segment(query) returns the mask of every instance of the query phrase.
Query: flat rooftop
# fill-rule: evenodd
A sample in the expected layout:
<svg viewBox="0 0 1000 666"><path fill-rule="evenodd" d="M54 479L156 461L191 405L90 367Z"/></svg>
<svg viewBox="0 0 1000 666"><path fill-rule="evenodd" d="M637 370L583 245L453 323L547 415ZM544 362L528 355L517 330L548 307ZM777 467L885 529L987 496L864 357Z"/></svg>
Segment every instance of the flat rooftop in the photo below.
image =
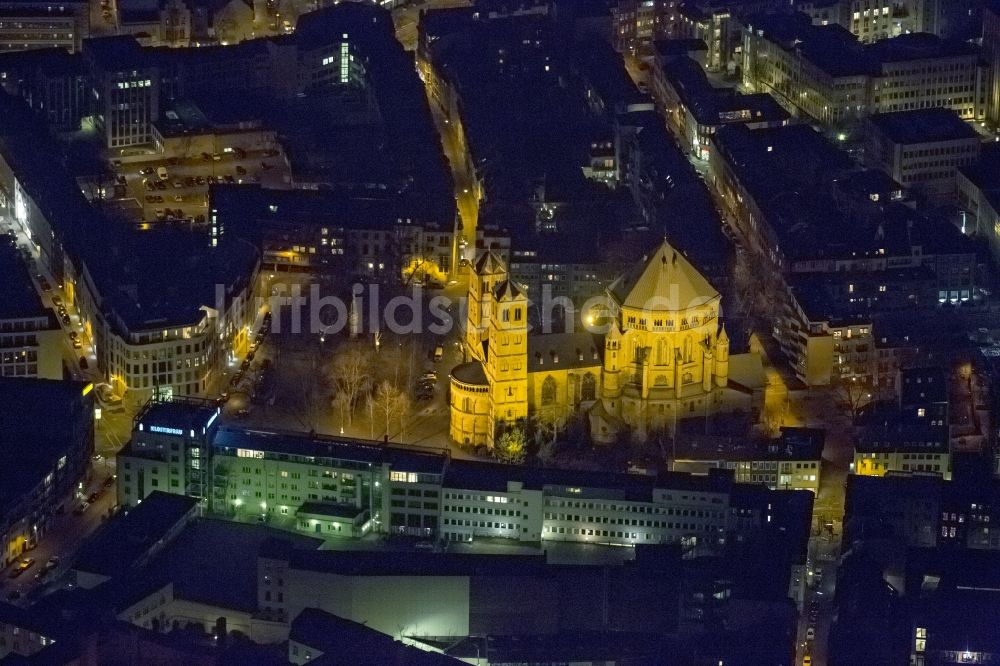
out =
<svg viewBox="0 0 1000 666"><path fill-rule="evenodd" d="M86 438L90 437L92 446L92 400L89 382L3 377L0 381L0 511L7 503L17 499L40 483L44 477L55 469L60 458L69 454L78 447L87 446Z"/></svg>
<svg viewBox="0 0 1000 666"><path fill-rule="evenodd" d="M217 417L221 410L210 401L194 399L176 399L171 401L157 402L147 402L140 410L134 418L134 422L139 429L150 430L154 428L177 430L184 432L194 430L203 435L205 430Z"/></svg>
<svg viewBox="0 0 1000 666"><path fill-rule="evenodd" d="M31 277L24 262L14 244L7 242L7 237L0 236L0 274L4 278L0 283L0 318L22 318L42 316L51 313L44 306L32 283Z"/></svg>
<svg viewBox="0 0 1000 666"><path fill-rule="evenodd" d="M380 442L286 432L279 432L223 427L216 433L213 443L214 448L246 449L283 454L299 455L376 465L390 463L394 468L408 472L442 474L448 454L445 450L394 447L385 445Z"/></svg>
<svg viewBox="0 0 1000 666"><path fill-rule="evenodd" d="M883 135L895 143L907 145L968 139L977 139L979 135L970 125L963 121L954 110L942 108L936 108L888 113L874 114L869 117L869 122Z"/></svg>
<svg viewBox="0 0 1000 666"><path fill-rule="evenodd" d="M199 499L158 491L154 491L139 504L125 513L117 516L110 521L82 547L73 568L77 570L112 577L127 573L135 567L161 543L176 526L198 507Z"/></svg>

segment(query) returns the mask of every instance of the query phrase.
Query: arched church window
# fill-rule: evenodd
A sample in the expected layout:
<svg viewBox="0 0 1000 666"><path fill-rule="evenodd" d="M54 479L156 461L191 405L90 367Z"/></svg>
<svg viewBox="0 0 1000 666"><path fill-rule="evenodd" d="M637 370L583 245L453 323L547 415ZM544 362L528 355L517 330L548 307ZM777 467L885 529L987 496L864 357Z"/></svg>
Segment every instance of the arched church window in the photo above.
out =
<svg viewBox="0 0 1000 666"><path fill-rule="evenodd" d="M547 376L542 385L541 396L541 402L543 406L554 404L556 400L556 393L557 387L555 379L551 376Z"/></svg>
<svg viewBox="0 0 1000 666"><path fill-rule="evenodd" d="M581 383L581 401L591 401L596 399L596 381L594 375L588 372L583 377Z"/></svg>

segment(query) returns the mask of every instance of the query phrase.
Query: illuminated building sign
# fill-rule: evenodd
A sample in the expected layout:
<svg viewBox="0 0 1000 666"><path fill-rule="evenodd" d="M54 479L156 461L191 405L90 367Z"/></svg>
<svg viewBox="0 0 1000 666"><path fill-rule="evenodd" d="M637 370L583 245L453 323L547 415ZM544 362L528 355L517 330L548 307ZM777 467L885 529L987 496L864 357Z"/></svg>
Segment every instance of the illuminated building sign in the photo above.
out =
<svg viewBox="0 0 1000 666"><path fill-rule="evenodd" d="M264 452L260 451L245 449L237 449L237 457L244 458L249 458L264 459Z"/></svg>
<svg viewBox="0 0 1000 666"><path fill-rule="evenodd" d="M165 427L157 426L150 426L150 432L179 436L183 436L183 430L181 429Z"/></svg>

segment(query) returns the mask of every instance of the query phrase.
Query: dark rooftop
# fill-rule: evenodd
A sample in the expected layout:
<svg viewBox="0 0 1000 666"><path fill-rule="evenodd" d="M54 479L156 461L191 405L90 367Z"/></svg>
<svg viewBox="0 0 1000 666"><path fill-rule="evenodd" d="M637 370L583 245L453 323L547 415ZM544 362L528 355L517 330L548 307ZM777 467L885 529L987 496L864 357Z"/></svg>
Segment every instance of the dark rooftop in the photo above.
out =
<svg viewBox="0 0 1000 666"><path fill-rule="evenodd" d="M914 144L977 138L978 134L971 126L962 120L954 110L942 108L935 108L870 115L869 121L883 135L897 144Z"/></svg>
<svg viewBox="0 0 1000 666"><path fill-rule="evenodd" d="M502 492L506 492L510 481L521 483L524 488L539 490L546 488L552 493L558 494L566 488L574 488L574 496L588 497L588 490L600 489L604 492L617 492L621 498L636 501L651 501L654 489L672 489L711 493L726 493L732 486L732 475L723 472L702 476L670 472L655 476L546 468L533 468L475 461L452 459L445 474L444 484L450 488Z"/></svg>
<svg viewBox="0 0 1000 666"><path fill-rule="evenodd" d="M41 483L46 475L54 471L60 458L76 453L78 457L89 455L93 442L93 397L89 382L67 381L27 378L1 377L0 382L0 491L0 509Z"/></svg>
<svg viewBox="0 0 1000 666"><path fill-rule="evenodd" d="M292 621L288 640L313 648L320 652L334 656L336 664L391 664L395 666L444 666L461 663L457 659L438 653L427 651L395 641L392 637L363 625L315 608L306 608Z"/></svg>
<svg viewBox="0 0 1000 666"><path fill-rule="evenodd" d="M383 445L379 442L296 433L247 430L224 427L217 432L213 442L215 448L236 448L325 458L377 465L388 462L410 472L441 474L446 461L446 451L433 449L420 450L415 447L402 448Z"/></svg>
<svg viewBox="0 0 1000 666"><path fill-rule="evenodd" d="M124 514L120 514L107 523L99 532L84 544L74 565L76 570L112 577L125 574L143 563L144 559L160 546L175 528L193 514L198 505L199 499L158 491L154 491L139 504Z"/></svg>
<svg viewBox="0 0 1000 666"><path fill-rule="evenodd" d="M140 429L154 427L177 429L184 431L195 430L199 435L203 434L206 427L215 420L221 410L209 401L194 399L177 399L170 401L155 402L151 401L146 403L135 416L134 421Z"/></svg>
<svg viewBox="0 0 1000 666"><path fill-rule="evenodd" d="M45 308L33 285L30 275L24 262L14 244L8 244L6 237L0 236L0 273L3 277L0 287L0 318L20 318L48 316L53 328L54 322L49 310Z"/></svg>

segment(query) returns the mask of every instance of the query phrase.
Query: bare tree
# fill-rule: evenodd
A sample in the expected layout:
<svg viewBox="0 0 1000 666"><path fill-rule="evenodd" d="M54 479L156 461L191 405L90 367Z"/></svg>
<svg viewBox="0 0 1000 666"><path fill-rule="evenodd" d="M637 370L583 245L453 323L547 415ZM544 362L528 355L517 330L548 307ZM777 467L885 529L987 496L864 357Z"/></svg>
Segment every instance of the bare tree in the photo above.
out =
<svg viewBox="0 0 1000 666"><path fill-rule="evenodd" d="M344 393L349 424L353 426L353 413L359 399L367 390L371 382L373 363L373 353L364 343L349 342L336 354L331 370L333 374L333 379L340 393Z"/></svg>
<svg viewBox="0 0 1000 666"><path fill-rule="evenodd" d="M351 404L348 396L345 392L341 391L334 396L332 402L332 406L338 413L340 421L340 426L342 430L348 418L351 408Z"/></svg>
<svg viewBox="0 0 1000 666"><path fill-rule="evenodd" d="M554 406L539 410L536 416L536 423L540 433L544 433L547 436L549 445L554 445L558 438L559 433L566 424L566 415L558 407Z"/></svg>
<svg viewBox="0 0 1000 666"><path fill-rule="evenodd" d="M854 424L862 409L872 402L872 388L866 382L845 379L841 379L834 382L834 395L839 405L849 416Z"/></svg>
<svg viewBox="0 0 1000 666"><path fill-rule="evenodd" d="M370 410L377 411L380 417L384 416L386 437L391 437L391 424L394 416L401 411L406 401L406 397L401 391L388 381L384 379L376 388L371 397Z"/></svg>

